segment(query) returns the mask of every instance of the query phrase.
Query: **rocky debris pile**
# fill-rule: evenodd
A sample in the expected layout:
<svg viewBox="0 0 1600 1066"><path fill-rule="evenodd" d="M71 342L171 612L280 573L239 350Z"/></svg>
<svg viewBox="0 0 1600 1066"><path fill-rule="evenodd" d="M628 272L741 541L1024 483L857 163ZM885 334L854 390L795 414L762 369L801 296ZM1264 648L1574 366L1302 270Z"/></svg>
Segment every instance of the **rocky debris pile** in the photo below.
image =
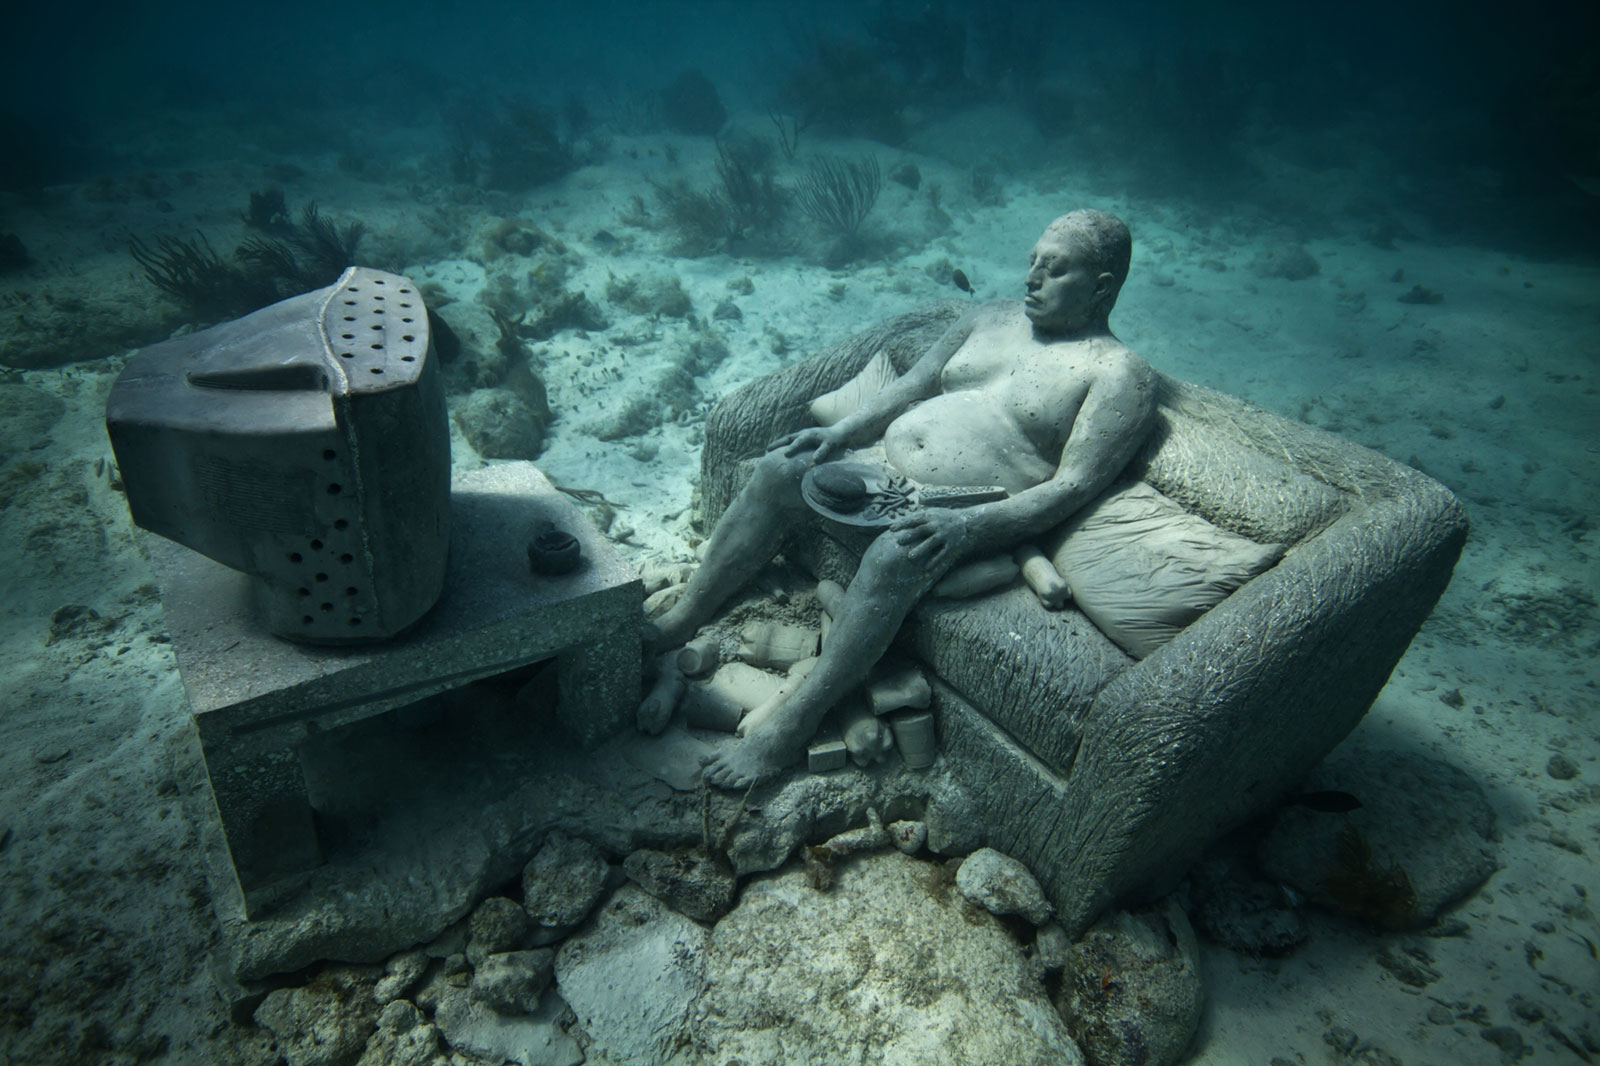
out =
<svg viewBox="0 0 1600 1066"><path fill-rule="evenodd" d="M692 845L680 835L549 830L520 871L432 941L373 966L327 966L297 987L277 989L249 1004L274 1053L290 1066L469 1066L478 1062L550 1066L825 1061L841 1046L868 1048L878 1063L1033 1062L1163 1066L1181 1061L1199 1026L1205 992L1190 917L1209 938L1251 957L1287 955L1310 935L1308 901L1381 925L1424 925L1492 869L1489 812L1477 787L1449 766L1393 756L1345 754L1329 760L1299 802L1289 804L1261 843L1240 838L1194 868L1186 892L1152 908L1111 912L1072 942L1031 870L974 837L961 793L932 774L897 767L798 777L749 810L747 797L733 812L705 793L701 811L680 792L674 819L703 826L703 839ZM1385 946L1377 959L1397 980L1422 989L1438 978L1428 955L1409 941ZM1360 801L1338 789L1361 787Z"/></svg>
<svg viewBox="0 0 1600 1066"><path fill-rule="evenodd" d="M1108 921L1077 945L1070 943L1033 875L1019 862L990 848L941 853L927 850L929 838L948 844L953 836L912 817L886 821L870 808L865 823L835 834L776 871L738 880L719 838L692 848L639 848L617 860L593 843L563 832L550 832L515 882L521 895L491 895L429 944L391 956L382 966L327 965L300 986L273 990L254 1006L253 1016L286 1066L457 1066L509 1062L529 1066L592 1066L828 1060L840 1047L865 1047L884 1064L1132 1062L1127 1046L1085 1058L1078 1045L1087 1037L1108 1048L1107 1033L1150 1050L1149 1064L1176 1062L1198 1019L1199 985L1189 955L1166 946L1181 922L1180 945L1191 941L1180 911ZM1136 1002L1143 1012L1098 1023L1096 1011ZM1079 986L1101 990L1095 1003L1071 992ZM1107 965L1116 966L1116 981L1101 982Z"/></svg>
<svg viewBox="0 0 1600 1066"><path fill-rule="evenodd" d="M433 831L426 837L460 844L428 864L427 900L404 910L405 897L375 890L334 928L327 909L256 923L234 1013L259 1023L247 1035L287 1064L706 1063L825 1060L841 1044L871 1048L877 1062L1031 1061L1175 1064L1193 1042L1204 993L1190 924L1209 940L1254 959L1287 955L1344 916L1374 926L1375 962L1400 985L1431 990L1445 962L1428 937L1458 935L1438 915L1493 870L1492 815L1480 789L1459 771L1412 754L1338 751L1284 808L1266 835L1238 834L1194 868L1175 905L1109 914L1073 943L1031 870L986 844L970 795L941 764L918 770L895 757L824 773L798 773L758 795L739 797L702 789L698 769L716 736L674 727L657 736L629 734L598 750L519 749L517 802L475 807L477 839ZM739 659L810 654L815 635L749 631L739 622L701 650L703 661L672 664L686 687L733 664L781 687L785 679ZM862 718L879 721L875 708L915 706L922 688L913 672L885 670L859 704ZM318 949L380 964L302 969ZM301 974L295 988L249 983L291 970ZM795 630L816 609L805 593L795 596ZM683 566L661 567L664 582L681 576Z"/></svg>

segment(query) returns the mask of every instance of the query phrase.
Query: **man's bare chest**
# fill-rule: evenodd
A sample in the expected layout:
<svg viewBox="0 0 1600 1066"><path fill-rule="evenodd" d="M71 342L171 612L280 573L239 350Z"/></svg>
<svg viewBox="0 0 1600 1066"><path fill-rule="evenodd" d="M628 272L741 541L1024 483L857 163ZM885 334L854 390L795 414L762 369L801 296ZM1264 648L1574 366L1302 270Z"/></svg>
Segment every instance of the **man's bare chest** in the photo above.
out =
<svg viewBox="0 0 1600 1066"><path fill-rule="evenodd" d="M1030 434L1064 439L1088 390L1093 375L1087 352L1077 352L1078 345L1043 345L1027 337L974 337L953 355L940 375L943 393L972 392L981 394L990 406L1003 411Z"/></svg>

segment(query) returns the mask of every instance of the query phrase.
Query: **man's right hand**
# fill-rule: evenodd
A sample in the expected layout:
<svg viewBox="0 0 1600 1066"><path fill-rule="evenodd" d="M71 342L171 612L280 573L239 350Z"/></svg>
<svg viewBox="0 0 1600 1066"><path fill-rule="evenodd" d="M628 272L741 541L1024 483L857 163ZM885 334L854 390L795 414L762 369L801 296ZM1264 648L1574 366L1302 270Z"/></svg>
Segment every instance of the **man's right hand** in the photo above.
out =
<svg viewBox="0 0 1600 1066"><path fill-rule="evenodd" d="M810 427L777 437L768 446L769 451L780 450L785 458L791 458L810 451L813 464L819 464L848 446L848 440L833 427Z"/></svg>

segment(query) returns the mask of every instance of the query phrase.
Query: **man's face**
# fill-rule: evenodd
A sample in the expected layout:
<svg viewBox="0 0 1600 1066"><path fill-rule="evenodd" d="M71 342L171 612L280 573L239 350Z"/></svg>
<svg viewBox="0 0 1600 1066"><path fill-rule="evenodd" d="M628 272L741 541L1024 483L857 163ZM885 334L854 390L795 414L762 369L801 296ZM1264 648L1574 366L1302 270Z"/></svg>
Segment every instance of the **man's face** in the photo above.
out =
<svg viewBox="0 0 1600 1066"><path fill-rule="evenodd" d="M1099 307L1109 290L1111 274L1094 272L1087 262L1085 254L1058 234L1047 231L1036 244L1030 256L1030 266L1025 278L1024 312L1039 332L1053 334L1071 334L1083 329L1099 318Z"/></svg>

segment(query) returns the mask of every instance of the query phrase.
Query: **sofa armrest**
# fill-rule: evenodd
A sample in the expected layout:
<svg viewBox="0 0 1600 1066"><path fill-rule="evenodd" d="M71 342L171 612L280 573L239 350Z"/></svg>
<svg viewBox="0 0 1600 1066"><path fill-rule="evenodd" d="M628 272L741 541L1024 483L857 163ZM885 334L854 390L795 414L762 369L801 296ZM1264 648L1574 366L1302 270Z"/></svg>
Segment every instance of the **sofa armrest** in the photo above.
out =
<svg viewBox="0 0 1600 1066"><path fill-rule="evenodd" d="M1084 718L1078 756L1064 780L1063 803L1051 831L1068 861L1059 887L1064 896L1098 893L1089 913L1129 892L1158 893L1172 886L1209 841L1278 803L1361 720L1447 584L1466 538L1467 518L1458 500L1443 486L1394 463L1400 493L1354 509L1321 533L1292 549L1275 568L1255 578L1161 649L1107 683Z"/></svg>

